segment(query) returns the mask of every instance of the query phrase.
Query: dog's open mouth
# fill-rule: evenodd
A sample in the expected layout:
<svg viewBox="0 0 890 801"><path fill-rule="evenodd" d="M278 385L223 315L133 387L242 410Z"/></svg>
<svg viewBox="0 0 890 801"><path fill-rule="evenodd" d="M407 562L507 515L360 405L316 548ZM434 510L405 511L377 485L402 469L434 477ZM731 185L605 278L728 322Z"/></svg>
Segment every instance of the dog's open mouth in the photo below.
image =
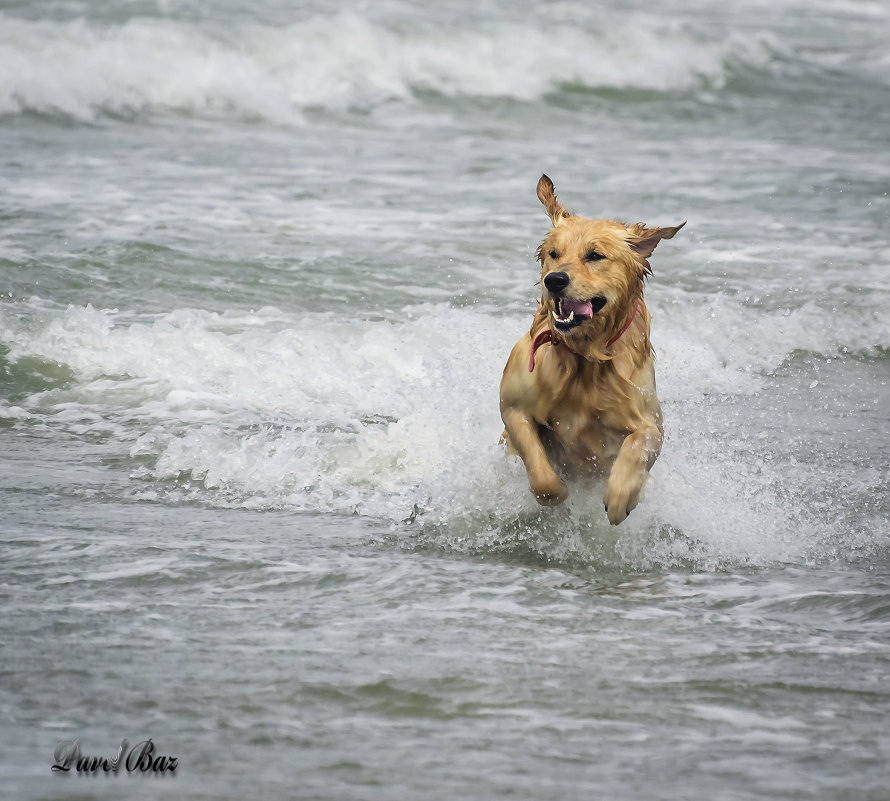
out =
<svg viewBox="0 0 890 801"><path fill-rule="evenodd" d="M566 298L554 298L555 309L554 314L554 326L561 331L567 331L581 324L584 320L592 318L606 303L606 298L598 296L586 301L576 301Z"/></svg>

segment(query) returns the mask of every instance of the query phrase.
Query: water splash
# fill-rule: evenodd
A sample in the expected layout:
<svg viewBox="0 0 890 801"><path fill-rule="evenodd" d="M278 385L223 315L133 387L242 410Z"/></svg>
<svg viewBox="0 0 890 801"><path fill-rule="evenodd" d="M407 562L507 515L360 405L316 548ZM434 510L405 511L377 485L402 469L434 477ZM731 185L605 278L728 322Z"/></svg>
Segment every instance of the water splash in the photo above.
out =
<svg viewBox="0 0 890 801"><path fill-rule="evenodd" d="M28 417L104 441L129 461L134 496L140 499L363 516L389 523L404 534L406 547L437 547L473 554L510 554L572 565L761 564L816 558L838 546L832 516L818 521L807 510L812 495L831 491L824 476L813 488L804 470L787 473L780 446L744 427L736 430L718 400L760 392L780 356L757 343L734 361L725 359L746 321L734 326L732 313L722 314L722 325L690 349L689 316L707 316L707 308L688 304L681 316L663 315L659 325L659 380L668 423L665 449L653 471L644 501L620 529L610 529L601 508L602 485L578 484L564 510L540 510L527 489L523 467L498 446L497 386L505 357L527 320L434 304L412 310L412 322L359 321L345 330L335 314L289 315L275 309L229 316L184 309L147 322L118 323L114 312L74 307L44 314L39 326L0 322L0 333L10 346L9 361L40 357L64 364L75 379L25 398L5 415L13 425ZM809 328L772 313L761 325L783 328L786 353L813 344Z"/></svg>

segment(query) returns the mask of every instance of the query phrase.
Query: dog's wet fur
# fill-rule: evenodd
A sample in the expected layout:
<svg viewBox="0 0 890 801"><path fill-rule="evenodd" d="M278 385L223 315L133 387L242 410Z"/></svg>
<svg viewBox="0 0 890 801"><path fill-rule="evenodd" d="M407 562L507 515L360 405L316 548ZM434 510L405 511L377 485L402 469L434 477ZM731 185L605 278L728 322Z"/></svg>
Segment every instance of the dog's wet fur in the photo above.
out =
<svg viewBox="0 0 890 801"><path fill-rule="evenodd" d="M608 219L592 220L570 213L559 204L552 181L543 174L536 191L553 225L536 252L541 266L542 297L529 332L513 347L502 377L500 403L507 445L524 460L533 496L543 505L561 504L569 493L562 476L608 474L603 502L610 522L618 525L634 508L663 441L662 413L655 389L654 354L650 341L650 316L643 300L644 281L652 273L648 260L659 241L672 238L683 225L651 228L641 223L630 225ZM535 340L549 328L550 340L533 353Z"/></svg>

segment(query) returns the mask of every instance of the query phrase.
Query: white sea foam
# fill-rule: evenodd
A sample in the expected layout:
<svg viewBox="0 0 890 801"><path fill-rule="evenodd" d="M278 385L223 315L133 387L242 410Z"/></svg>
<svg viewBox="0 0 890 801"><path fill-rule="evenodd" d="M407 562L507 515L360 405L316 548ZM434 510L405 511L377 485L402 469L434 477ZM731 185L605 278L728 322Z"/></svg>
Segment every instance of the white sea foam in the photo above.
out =
<svg viewBox="0 0 890 801"><path fill-rule="evenodd" d="M122 23L28 21L0 14L0 115L28 110L89 120L99 115L173 111L205 115L233 114L288 123L299 120L302 108L368 107L388 99L410 99L418 91L531 100L568 83L591 88L628 88L664 91L723 85L732 64L765 65L771 58L765 44L733 39L706 41L683 32L622 23L594 27L561 25L546 31L532 24L494 23L482 27L453 30L391 28L348 12L331 17L316 17L278 29L254 24L223 31L191 23L138 18Z"/></svg>
<svg viewBox="0 0 890 801"><path fill-rule="evenodd" d="M34 355L69 365L78 378L74 385L30 397L5 416L54 418L77 430L121 439L134 462L133 477L137 497L197 500L215 505L357 514L395 523L413 518L415 529L451 548L472 550L516 546L515 540L559 558L589 558L590 540L611 543L636 564L692 559L717 564L724 560L762 563L802 558L819 538L800 518L801 509L787 508L788 481L759 454L754 432L740 432L743 453L731 453L712 436L708 414L698 406L708 394L750 394L787 353L814 344L805 308L797 322L779 314L761 314L757 324L763 339L745 340L743 319L752 313L726 303L719 325L710 323L710 309L687 305L675 316L656 308L660 394L669 414L667 442L641 505L622 528L619 543L605 523L600 500L602 487L580 487L568 507L543 518L527 489L523 468L496 444L501 428L497 407L497 386L505 356L528 322L442 306L417 307L412 322L365 322L347 327L334 315L289 315L271 308L249 315L222 315L183 309L149 323L116 324L116 313L85 307L46 314L37 328L0 323L1 338L11 346L10 359Z"/></svg>
<svg viewBox="0 0 890 801"><path fill-rule="evenodd" d="M762 389L764 376L775 370L796 350L831 356L847 353L873 354L890 346L890 327L879 306L881 298L877 297L872 313L867 312L868 301L859 301L857 305L826 309L811 301L796 307L769 309L743 303L737 299L718 294L703 294L697 297L669 287L659 287L656 300L650 301L659 367L659 389L662 396L679 400L717 394L754 394Z"/></svg>

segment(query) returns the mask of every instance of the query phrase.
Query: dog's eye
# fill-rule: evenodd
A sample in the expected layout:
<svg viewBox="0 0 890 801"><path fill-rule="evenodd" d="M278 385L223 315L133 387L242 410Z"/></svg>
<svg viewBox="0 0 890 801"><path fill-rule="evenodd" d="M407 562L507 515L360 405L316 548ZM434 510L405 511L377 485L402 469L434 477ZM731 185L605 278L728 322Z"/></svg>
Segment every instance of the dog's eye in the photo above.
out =
<svg viewBox="0 0 890 801"><path fill-rule="evenodd" d="M585 261L592 262L601 260L607 257L596 251L589 251L585 256Z"/></svg>
<svg viewBox="0 0 890 801"><path fill-rule="evenodd" d="M554 260L558 259L559 255L559 253L555 250L551 250L548 254L550 258Z"/></svg>

